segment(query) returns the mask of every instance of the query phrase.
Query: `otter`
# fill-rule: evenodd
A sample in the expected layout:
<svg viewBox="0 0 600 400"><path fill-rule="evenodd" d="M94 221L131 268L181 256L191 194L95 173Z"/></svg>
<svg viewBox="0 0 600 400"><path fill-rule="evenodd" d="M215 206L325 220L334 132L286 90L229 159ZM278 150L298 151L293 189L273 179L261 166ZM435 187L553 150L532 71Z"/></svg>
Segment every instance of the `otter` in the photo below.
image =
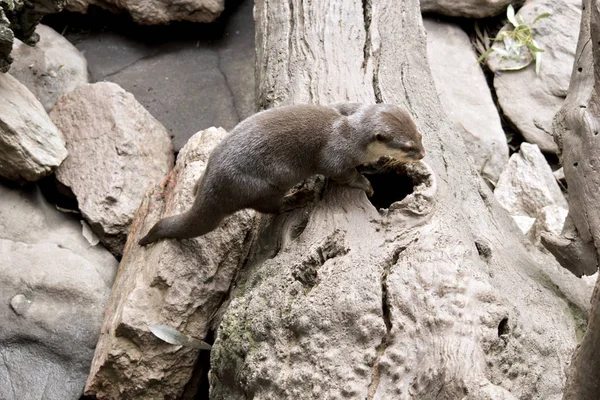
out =
<svg viewBox="0 0 600 400"><path fill-rule="evenodd" d="M194 203L190 209L182 214L165 218L157 222L138 244L146 245L163 238L190 238L203 235L215 229L223 219L239 210L249 208L265 214L282 213L297 207L286 194L293 186L314 175L321 174L338 183L365 191L371 197L373 190L368 180L356 170L357 166L378 161L381 157L390 156L400 162L413 162L422 159L425 154L422 142L422 136L408 112L399 106L386 104L366 105L355 103L340 103L328 106L320 105L302 105L284 106L260 112L242 121L215 148L209 157L205 171L196 183Z"/></svg>

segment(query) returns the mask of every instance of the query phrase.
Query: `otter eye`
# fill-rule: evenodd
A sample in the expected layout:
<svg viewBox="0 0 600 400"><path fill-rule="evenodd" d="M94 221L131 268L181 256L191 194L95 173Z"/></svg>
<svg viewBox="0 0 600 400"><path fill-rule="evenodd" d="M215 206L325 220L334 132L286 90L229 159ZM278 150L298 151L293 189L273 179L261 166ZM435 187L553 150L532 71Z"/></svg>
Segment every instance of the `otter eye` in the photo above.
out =
<svg viewBox="0 0 600 400"><path fill-rule="evenodd" d="M384 133L380 132L375 135L377 141L384 142L389 140L389 137Z"/></svg>

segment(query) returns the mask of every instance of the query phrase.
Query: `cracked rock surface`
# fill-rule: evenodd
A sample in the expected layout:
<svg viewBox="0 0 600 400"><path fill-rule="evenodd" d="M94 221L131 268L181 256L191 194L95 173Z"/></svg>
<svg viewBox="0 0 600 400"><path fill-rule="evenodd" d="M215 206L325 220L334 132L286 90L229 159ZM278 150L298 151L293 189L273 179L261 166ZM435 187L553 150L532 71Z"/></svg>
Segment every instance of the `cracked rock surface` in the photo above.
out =
<svg viewBox="0 0 600 400"><path fill-rule="evenodd" d="M108 82L80 85L73 91L61 97L51 112L51 118L65 135L69 156L56 172L57 180L71 189L77 199L80 211L106 247L115 255L121 255L123 250L131 222L144 194L149 187L162 181L173 166L173 148L166 129L128 93L116 84Z"/></svg>
<svg viewBox="0 0 600 400"><path fill-rule="evenodd" d="M13 188L0 184L0 296L0 400L29 400L35 399L58 400L77 399L81 396L100 330L102 319L118 264L115 258L101 246L91 247L82 234L81 223L70 215L60 213L44 200L39 190L35 187Z"/></svg>
<svg viewBox="0 0 600 400"><path fill-rule="evenodd" d="M426 13L436 13L455 17L478 18L483 18L493 16L501 13L512 0L421 0L420 3L422 11Z"/></svg>
<svg viewBox="0 0 600 400"><path fill-rule="evenodd" d="M67 27L65 35L82 53L88 61L91 81L110 81L118 84L133 95L150 113L164 125L172 136L175 150L180 150L191 136L201 129L211 126L220 126L229 131L241 120L255 112L254 61L254 23L252 13L252 0L233 1L217 23L204 27L197 24L176 24L169 27L141 27L126 20L97 10L86 16L70 16L68 21L55 18L50 23L59 33Z"/></svg>

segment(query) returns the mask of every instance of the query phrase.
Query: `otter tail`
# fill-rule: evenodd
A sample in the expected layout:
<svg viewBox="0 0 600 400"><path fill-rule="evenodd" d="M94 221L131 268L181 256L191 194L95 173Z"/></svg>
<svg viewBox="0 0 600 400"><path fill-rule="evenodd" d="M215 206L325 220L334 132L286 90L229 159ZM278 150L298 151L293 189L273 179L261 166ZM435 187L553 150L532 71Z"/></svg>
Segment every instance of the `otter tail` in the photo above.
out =
<svg viewBox="0 0 600 400"><path fill-rule="evenodd" d="M186 229L186 220L189 219L188 213L182 214L165 218L157 222L143 238L139 241L139 245L144 246L163 238L182 238L187 236L185 235Z"/></svg>

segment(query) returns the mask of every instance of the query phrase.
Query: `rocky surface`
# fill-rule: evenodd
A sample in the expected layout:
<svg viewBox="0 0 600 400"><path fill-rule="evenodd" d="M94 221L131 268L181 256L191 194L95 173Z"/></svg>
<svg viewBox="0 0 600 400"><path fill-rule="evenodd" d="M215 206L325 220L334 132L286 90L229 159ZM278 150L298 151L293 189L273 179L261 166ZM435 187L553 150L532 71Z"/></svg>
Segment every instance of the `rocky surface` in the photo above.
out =
<svg viewBox="0 0 600 400"><path fill-rule="evenodd" d="M48 112L50 111L60 96L71 91L79 85L89 82L86 60L72 44L61 35L51 28L44 25L38 25L36 32L40 38L39 42L33 47L25 44L17 39L13 48L12 55L14 61L9 72L28 88L37 98Z"/></svg>
<svg viewBox="0 0 600 400"><path fill-rule="evenodd" d="M518 71L506 71L495 75L494 84L499 103L503 111L529 142L537 144L544 152L556 152L557 148L552 135L552 120L563 103L566 96L573 65L581 17L581 0L533 0L526 3L517 13L517 18L523 17L526 23L531 23L539 15L546 12L552 12L550 17L539 20L535 25L534 35L536 41L543 50L540 76L536 76L534 65ZM489 62L490 69L494 70L494 62ZM494 46L504 46L498 43Z"/></svg>
<svg viewBox="0 0 600 400"><path fill-rule="evenodd" d="M52 19L48 20L57 31L61 32L66 29L65 36L87 57L91 81L110 81L115 82L134 95L145 108L166 127L173 137L175 150L180 150L190 137L200 129L211 126L220 126L227 130L232 129L237 123L255 112L254 43L254 25L252 11L253 1L246 0L232 3L217 22L208 26L196 25L176 25L169 27L155 27L139 26L97 10L88 15L72 16L67 20Z"/></svg>
<svg viewBox="0 0 600 400"><path fill-rule="evenodd" d="M163 179L173 165L173 148L166 129L139 104L133 96L114 83L103 82L83 85L60 98L50 116L66 137L69 156L56 172L58 181L70 188L76 196L80 210L100 239L113 254L121 255L132 219L146 190Z"/></svg>
<svg viewBox="0 0 600 400"><path fill-rule="evenodd" d="M506 9L507 5L511 3L511 0L420 0L421 12L429 13L428 12L457 17L476 18L483 18L493 16L499 14Z"/></svg>
<svg viewBox="0 0 600 400"><path fill-rule="evenodd" d="M43 107L31 92L16 79L10 75L0 73L0 137L0 176L15 181L35 181L49 174L56 169L67 156L64 137L48 116Z"/></svg>
<svg viewBox="0 0 600 400"><path fill-rule="evenodd" d="M210 150L227 134L223 129L211 128L195 134L179 154L177 165L163 184L154 186L146 195L135 217L120 268L120 272L114 286L85 392L103 399L130 399L137 398L152 399L179 398L192 374L199 350L170 345L153 336L148 329L148 324L166 324L194 338L203 339L208 332L212 318L229 290L229 286L248 250L250 229L254 220L253 212L241 211L223 221L219 228L200 238L181 240L162 240L146 247L140 247L137 243L159 218L183 212L193 203L192 187L205 169Z"/></svg>
<svg viewBox="0 0 600 400"><path fill-rule="evenodd" d="M496 183L508 160L508 148L498 113L482 70L478 65L476 56L468 36L461 28L454 24L438 22L432 19L424 19L424 25L427 32L427 53L432 74L438 94L446 113L462 132L467 151L473 159L475 168L485 177Z"/></svg>
<svg viewBox="0 0 600 400"><path fill-rule="evenodd" d="M527 232L538 216L542 216L542 222L546 219L543 209L548 206L553 206L563 209L568 209L566 200L545 158L537 146L525 142L521 144L520 152L512 155L506 168L500 177L494 193L495 197L504 208L515 218L522 231ZM540 222L542 227L548 224Z"/></svg>
<svg viewBox="0 0 600 400"><path fill-rule="evenodd" d="M68 0L67 9L72 11L81 12L87 12L89 6L92 5L100 6L115 12L125 12L129 13L135 22L141 24L165 24L172 21L211 22L215 20L221 13L224 9L224 0L182 0L178 1L164 0Z"/></svg>
<svg viewBox="0 0 600 400"><path fill-rule="evenodd" d="M102 318L117 267L116 259L101 246L91 247L82 234L81 223L69 215L63 214L47 203L35 187L16 189L0 185L0 271L0 398L4 400L44 399L49 400L75 400L81 396L100 330Z"/></svg>
<svg viewBox="0 0 600 400"><path fill-rule="evenodd" d="M44 15L59 12L63 7L67 0L39 0L35 1L17 0L0 0L0 72L7 72L12 61L11 53L13 44L15 37L29 44L33 44L37 42L39 38L34 31L36 26Z"/></svg>

